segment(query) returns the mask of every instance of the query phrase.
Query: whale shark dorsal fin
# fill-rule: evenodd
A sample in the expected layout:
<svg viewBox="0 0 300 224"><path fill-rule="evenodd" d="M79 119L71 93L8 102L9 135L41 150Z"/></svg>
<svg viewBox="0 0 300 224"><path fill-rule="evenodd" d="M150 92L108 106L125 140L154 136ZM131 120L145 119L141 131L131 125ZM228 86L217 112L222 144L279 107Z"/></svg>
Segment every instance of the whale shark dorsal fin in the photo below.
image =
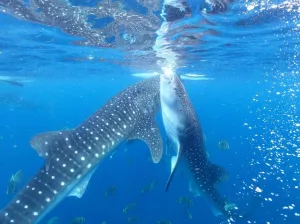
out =
<svg viewBox="0 0 300 224"><path fill-rule="evenodd" d="M59 148L54 145L58 145L61 140L64 139L68 138L72 130L67 130L65 131L61 131L47 132L36 135L32 138L30 142L31 146L35 149L38 154L46 160L46 170L48 170L50 165L51 160L55 154L55 150L59 150Z"/></svg>
<svg viewBox="0 0 300 224"><path fill-rule="evenodd" d="M64 131L61 131L47 132L36 135L31 139L30 143L32 147L36 150L39 155L46 159L48 159L52 153L53 156L54 145L57 144L58 144L59 140L65 138L63 139L68 138L71 131L72 130L68 130ZM57 148L56 146L55 150Z"/></svg>
<svg viewBox="0 0 300 224"><path fill-rule="evenodd" d="M154 120L154 119L149 116L145 116L143 119L142 117L134 130L127 139L128 140L140 139L146 143L150 150L152 158L153 163L157 163L161 160L163 152L163 144L161 135L158 127Z"/></svg>
<svg viewBox="0 0 300 224"><path fill-rule="evenodd" d="M210 164L211 168L211 181L213 184L217 184L228 179L229 177L228 172L223 168L215 164Z"/></svg>
<svg viewBox="0 0 300 224"><path fill-rule="evenodd" d="M95 171L95 168L94 170L87 174L85 178L70 192L68 196L74 196L78 198L81 198L84 194L88 185L89 182L91 178Z"/></svg>

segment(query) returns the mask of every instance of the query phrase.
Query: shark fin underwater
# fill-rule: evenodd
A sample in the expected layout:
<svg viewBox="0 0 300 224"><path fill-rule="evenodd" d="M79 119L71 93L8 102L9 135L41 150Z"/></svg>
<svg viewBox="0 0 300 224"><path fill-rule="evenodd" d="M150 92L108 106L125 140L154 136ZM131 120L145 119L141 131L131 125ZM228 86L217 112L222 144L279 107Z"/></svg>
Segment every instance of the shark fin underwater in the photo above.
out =
<svg viewBox="0 0 300 224"><path fill-rule="evenodd" d="M112 98L95 113L80 125L72 130L48 132L39 134L33 137L30 143L37 153L45 159L45 164L38 172L0 213L0 224L16 223L19 224L30 224L37 223L54 207L67 196L71 196L82 197L88 184L90 178L102 159L108 154L112 152L123 140L139 139L145 141L151 152L152 159L154 163L159 162L162 156L163 147L162 138L155 121L155 116L157 111L160 106L159 93L159 77L155 77L138 83L127 88Z"/></svg>

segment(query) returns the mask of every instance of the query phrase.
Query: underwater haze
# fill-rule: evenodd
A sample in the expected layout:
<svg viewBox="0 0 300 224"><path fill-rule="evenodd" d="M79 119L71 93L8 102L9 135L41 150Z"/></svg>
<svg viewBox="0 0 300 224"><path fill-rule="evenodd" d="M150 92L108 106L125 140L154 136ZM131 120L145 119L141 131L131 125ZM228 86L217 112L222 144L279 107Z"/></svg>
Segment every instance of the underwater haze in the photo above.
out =
<svg viewBox="0 0 300 224"><path fill-rule="evenodd" d="M156 118L163 136L164 148L163 157L158 164L153 163L149 149L142 141L122 142L115 151L104 158L93 175L82 198L67 197L50 211L39 223L56 224L60 223L113 224L126 223L147 224L248 223L267 224L300 223L300 40L300 0L190 0L186 1L134 0L0 0L0 212L44 164L44 159L29 145L32 137L42 132L68 130L78 126L114 96L133 84L162 73L166 66L180 76L201 123L207 154L210 161L223 167L228 173L226 180L216 185L218 191L244 214L243 219L235 220L218 214L209 198L203 195L196 197L189 189L189 176L182 170L178 169L174 176L169 191L165 191L171 168L171 157L175 154L169 147L160 112ZM168 21L163 13L166 5L174 2L184 3L187 9L182 17ZM16 181L16 172L22 170L22 178Z"/></svg>

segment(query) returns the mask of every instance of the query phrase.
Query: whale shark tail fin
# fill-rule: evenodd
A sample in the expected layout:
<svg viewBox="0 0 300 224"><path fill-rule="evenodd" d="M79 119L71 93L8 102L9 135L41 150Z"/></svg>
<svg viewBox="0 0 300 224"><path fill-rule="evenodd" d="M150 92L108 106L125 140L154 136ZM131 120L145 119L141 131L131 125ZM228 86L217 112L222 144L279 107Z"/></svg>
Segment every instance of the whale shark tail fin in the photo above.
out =
<svg viewBox="0 0 300 224"><path fill-rule="evenodd" d="M228 179L229 177L229 175L227 171L223 168L215 164L210 164L211 180L211 181L213 184L217 184Z"/></svg>

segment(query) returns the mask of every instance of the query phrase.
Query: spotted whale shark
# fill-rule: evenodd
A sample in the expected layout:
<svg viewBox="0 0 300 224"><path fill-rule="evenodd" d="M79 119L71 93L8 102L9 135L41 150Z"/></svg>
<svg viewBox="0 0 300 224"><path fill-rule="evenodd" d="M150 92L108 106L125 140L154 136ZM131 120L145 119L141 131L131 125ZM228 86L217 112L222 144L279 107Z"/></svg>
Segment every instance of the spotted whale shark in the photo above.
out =
<svg viewBox="0 0 300 224"><path fill-rule="evenodd" d="M38 172L0 213L0 224L16 223L19 224L29 224L38 223L43 217L46 214L64 198L70 196L82 197L88 184L90 178L101 160L115 149L121 141L126 140L140 139L144 141L150 149L151 155L154 163L158 163L162 156L162 151L163 147L161 135L155 121L155 115L160 104L159 95L159 77L154 77L143 81L129 87L112 98L96 112L80 125L72 130L41 133L33 137L30 143L37 153L45 159L45 164Z"/></svg>
<svg viewBox="0 0 300 224"><path fill-rule="evenodd" d="M192 104L183 85L178 76L174 74L171 70L168 70L160 75L160 93L162 114L164 126L168 137L173 146L176 150L176 156L172 157L171 164L171 172L166 187L166 191L168 190L172 181L174 174L179 166L185 171L187 172L190 180L189 189L191 191L197 196L204 195L211 199L215 215L223 214L229 217L234 217L235 205L230 203L223 197L219 193L216 188L216 184L227 178L228 174L223 168L209 161L207 157L201 126L199 120Z"/></svg>

